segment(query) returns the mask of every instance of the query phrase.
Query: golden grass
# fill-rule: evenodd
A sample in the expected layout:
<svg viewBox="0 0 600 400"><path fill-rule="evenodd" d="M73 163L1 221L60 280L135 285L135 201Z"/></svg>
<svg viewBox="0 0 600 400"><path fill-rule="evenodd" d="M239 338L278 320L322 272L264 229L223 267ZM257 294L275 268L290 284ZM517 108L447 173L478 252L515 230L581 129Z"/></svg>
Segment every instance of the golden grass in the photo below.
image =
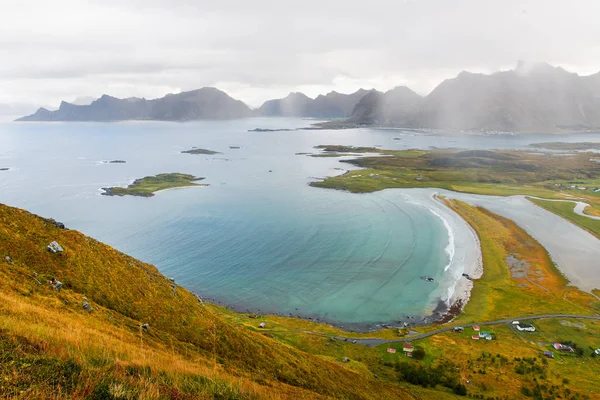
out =
<svg viewBox="0 0 600 400"><path fill-rule="evenodd" d="M174 390L181 392L181 396L195 396L210 398L218 394L227 398L317 398L324 397L378 399L382 396L390 398L416 398L397 385L352 371L341 365L309 354L226 321L211 307L204 307L194 295L179 287L175 287L152 266L138 261L75 231L67 231L56 228L47 221L20 210L0 205L0 250L2 266L0 270L0 328L5 332L5 336L34 343L43 347L44 360L73 360L81 369L79 382L63 397L84 398L94 390L126 390L132 397L141 396L141 388L148 388L146 398L156 398ZM125 376L121 370L133 365L147 367L153 372L142 378ZM66 250L61 254L50 254L44 249L51 240L57 240ZM33 375L23 386L32 397L41 387ZM57 293L45 282L53 276L64 283L63 291ZM87 313L81 305L85 299L92 307L92 313ZM140 330L141 323L150 323L150 329L145 333ZM14 384L1 393L13 395ZM10 256L14 264L3 262L5 255ZM5 377L16 372L8 368ZM48 386L47 391L57 390L56 386Z"/></svg>
<svg viewBox="0 0 600 400"><path fill-rule="evenodd" d="M590 295L568 286L568 281L559 271L544 248L522 229L512 221L494 214L484 209L472 206L460 201L445 199L446 204L459 214L477 232L481 245L484 269L482 278L475 281L470 300L456 322L473 322L498 319L520 315L529 315L549 313L575 313L588 314L592 313L591 306L597 306L597 299ZM527 264L526 275L521 273L512 274L507 261L508 256Z"/></svg>

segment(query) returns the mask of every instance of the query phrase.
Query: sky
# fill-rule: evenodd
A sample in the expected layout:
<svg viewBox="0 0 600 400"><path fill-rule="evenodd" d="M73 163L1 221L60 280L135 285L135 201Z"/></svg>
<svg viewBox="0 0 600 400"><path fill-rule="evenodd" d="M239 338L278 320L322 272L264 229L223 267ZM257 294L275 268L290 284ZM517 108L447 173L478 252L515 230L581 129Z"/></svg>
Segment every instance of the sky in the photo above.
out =
<svg viewBox="0 0 600 400"><path fill-rule="evenodd" d="M133 96L151 98L207 86L215 86L255 108L267 99L283 97L293 91L300 91L312 97L334 90L347 94L360 88L386 90L404 84L421 94L427 94L440 82L464 70L487 73L514 68L518 60L545 61L583 75L600 72L600 1L596 0L317 0L288 1L244 0L3 0L0 4L0 112L8 107L14 110L40 106L57 107L60 101L105 94L121 97Z"/></svg>

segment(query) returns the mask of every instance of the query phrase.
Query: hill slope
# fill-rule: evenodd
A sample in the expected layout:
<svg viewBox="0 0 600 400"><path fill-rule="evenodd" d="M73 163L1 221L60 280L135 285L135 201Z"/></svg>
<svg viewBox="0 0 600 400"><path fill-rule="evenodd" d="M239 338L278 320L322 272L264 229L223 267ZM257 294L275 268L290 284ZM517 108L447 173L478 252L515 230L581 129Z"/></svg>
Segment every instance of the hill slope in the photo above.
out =
<svg viewBox="0 0 600 400"><path fill-rule="evenodd" d="M252 112L243 102L234 99L218 89L207 87L196 90L174 94L170 94L158 99L149 100L138 98L119 99L111 96L105 95L87 105L77 105L69 103L63 101L57 111L50 111L42 107L34 114L20 118L16 121L109 121L132 120L162 120L173 121L207 119L218 119L241 118L251 116Z"/></svg>
<svg viewBox="0 0 600 400"><path fill-rule="evenodd" d="M0 398L227 398L307 399L330 398L374 399L387 398L417 398L398 386L349 370L339 363L325 360L226 321L216 307L203 303L195 296L164 277L152 266L141 262L76 231L59 229L49 220L0 204L0 355ZM65 250L61 253L49 253L45 246L56 240ZM60 292L55 291L47 282L53 276L64 284ZM144 330L140 325L148 323L150 328ZM90 304L90 312L85 310L84 303Z"/></svg>

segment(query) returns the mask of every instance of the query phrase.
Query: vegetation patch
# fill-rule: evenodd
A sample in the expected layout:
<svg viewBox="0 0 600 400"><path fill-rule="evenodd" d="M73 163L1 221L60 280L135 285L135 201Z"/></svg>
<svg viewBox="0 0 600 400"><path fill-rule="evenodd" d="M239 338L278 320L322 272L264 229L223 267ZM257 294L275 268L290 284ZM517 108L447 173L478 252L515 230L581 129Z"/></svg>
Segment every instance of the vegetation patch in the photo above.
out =
<svg viewBox="0 0 600 400"><path fill-rule="evenodd" d="M188 154L199 154L208 155L223 154L220 152L214 151L212 150L194 147L194 148L188 150L182 151L181 152L181 153Z"/></svg>
<svg viewBox="0 0 600 400"><path fill-rule="evenodd" d="M201 177L196 177L190 174L174 173L166 173L153 176L149 176L139 179L137 179L131 184L125 188L121 187L116 187L102 188L103 192L102 195L111 196L123 196L128 195L144 197L152 197L157 191L174 188L196 186L208 186L205 185L194 183L206 178Z"/></svg>
<svg viewBox="0 0 600 400"><path fill-rule="evenodd" d="M435 150L431 151L413 150L398 151L369 148L327 145L319 147L324 153L342 154L346 152L359 153L378 153L378 156L367 156L355 159L341 161L364 168L350 171L343 175L328 178L310 185L317 187L339 189L357 193L370 192L391 188L433 187L462 192L503 196L521 194L552 198L580 197L593 204L600 205L600 193L592 190L600 187L600 163L592 161L593 153L578 153L567 156L550 153L533 153L524 151L454 150Z"/></svg>

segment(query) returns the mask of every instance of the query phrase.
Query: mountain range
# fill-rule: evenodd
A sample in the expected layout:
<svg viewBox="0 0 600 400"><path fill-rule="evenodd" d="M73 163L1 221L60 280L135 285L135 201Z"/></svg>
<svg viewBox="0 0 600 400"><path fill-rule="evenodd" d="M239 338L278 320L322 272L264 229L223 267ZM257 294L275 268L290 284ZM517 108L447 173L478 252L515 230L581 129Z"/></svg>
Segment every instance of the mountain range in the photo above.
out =
<svg viewBox="0 0 600 400"><path fill-rule="evenodd" d="M291 93L285 98L266 101L259 109L253 111L243 103L214 88L204 88L151 100L136 98L120 99L105 95L88 105L79 105L63 102L56 112L41 108L34 114L18 119L22 121L110 121L135 119L184 121L188 120L242 118L254 116L302 117L326 119L345 119L324 125L325 127L367 125L387 126L411 128L484 131L546 132L599 129L600 125L600 73L584 77L546 63L528 64L520 61L515 69L486 75L467 72L462 72L454 78L443 81L427 96L421 96L405 86L398 87L386 92L361 89L351 94L332 92L313 99L301 93Z"/></svg>
<svg viewBox="0 0 600 400"><path fill-rule="evenodd" d="M225 93L215 88L206 87L196 90L174 94L169 94L161 98L149 100L134 97L123 99L116 98L108 95L104 95L88 105L77 105L63 101L57 111L50 111L45 108L40 108L34 114L20 118L18 121L108 121L131 120L156 120L179 121L205 119L222 119L250 117L254 114L251 109L241 101L233 99Z"/></svg>

